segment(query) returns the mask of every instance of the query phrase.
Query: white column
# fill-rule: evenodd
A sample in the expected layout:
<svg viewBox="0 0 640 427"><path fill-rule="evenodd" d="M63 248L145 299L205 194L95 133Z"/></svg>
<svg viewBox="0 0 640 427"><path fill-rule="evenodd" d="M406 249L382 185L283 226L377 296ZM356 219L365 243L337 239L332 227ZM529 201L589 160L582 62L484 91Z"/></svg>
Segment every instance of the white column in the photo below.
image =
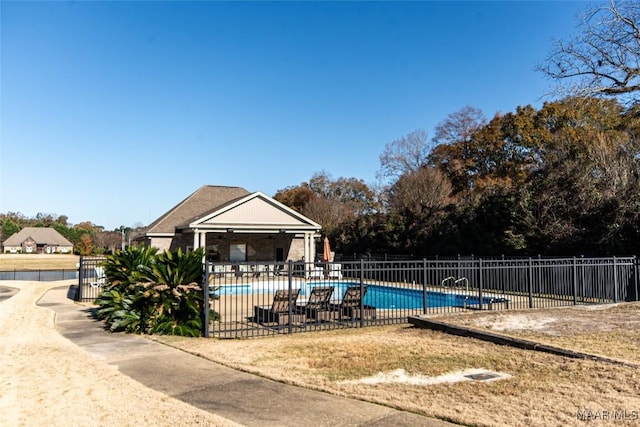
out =
<svg viewBox="0 0 640 427"><path fill-rule="evenodd" d="M195 250L200 247L200 234L198 230L194 228L193 250L195 251Z"/></svg>
<svg viewBox="0 0 640 427"><path fill-rule="evenodd" d="M202 231L204 232L199 232L199 247L203 247L205 249L204 254L202 260L203 265L205 264L206 260L207 253L206 246L206 237L207 231Z"/></svg>
<svg viewBox="0 0 640 427"><path fill-rule="evenodd" d="M199 231L198 234L198 246L199 248L202 247L204 248L206 246L205 233L206 232Z"/></svg>
<svg viewBox="0 0 640 427"><path fill-rule="evenodd" d="M314 234L316 234L312 232L310 233L309 234L309 246L310 256L313 261L315 261L316 256L316 252Z"/></svg>
<svg viewBox="0 0 640 427"><path fill-rule="evenodd" d="M305 231L304 235L304 259L305 263L306 277L310 277L311 267L308 263L311 262L310 257L308 240L309 236Z"/></svg>

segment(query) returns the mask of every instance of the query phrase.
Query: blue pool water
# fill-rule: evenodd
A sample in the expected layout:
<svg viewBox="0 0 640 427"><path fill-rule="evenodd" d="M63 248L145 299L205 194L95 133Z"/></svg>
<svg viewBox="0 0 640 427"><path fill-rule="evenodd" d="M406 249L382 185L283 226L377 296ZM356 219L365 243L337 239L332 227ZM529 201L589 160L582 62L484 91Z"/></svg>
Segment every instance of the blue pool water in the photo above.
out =
<svg viewBox="0 0 640 427"><path fill-rule="evenodd" d="M363 303L381 309L423 309L424 294L422 290L376 285L367 285L368 289ZM477 296L431 291L426 291L427 308L442 307L478 306L479 300ZM333 300L340 300L348 286L357 286L359 283L339 282L309 282L301 290L300 296L308 295L313 287L320 286L334 286ZM227 285L215 291L215 295L238 295L269 291L269 289L252 287L250 284ZM483 297L482 302L486 304L505 299L490 297Z"/></svg>
<svg viewBox="0 0 640 427"><path fill-rule="evenodd" d="M424 290L375 285L367 285L368 288L363 303L381 309L422 309L425 296ZM449 293L434 291L426 291L426 300L427 308L444 307L476 306L480 303L477 296ZM334 294L343 295L347 287L357 285L357 283L351 283L342 282L330 284L335 286ZM483 297L483 304L487 304L492 301L496 303L496 298L492 297ZM318 285L310 283L306 286L311 287Z"/></svg>
<svg viewBox="0 0 640 427"><path fill-rule="evenodd" d="M253 289L251 285L247 284L241 284L237 285L224 285L210 293L213 295L219 296L224 295L237 295L255 293L259 292L259 289Z"/></svg>

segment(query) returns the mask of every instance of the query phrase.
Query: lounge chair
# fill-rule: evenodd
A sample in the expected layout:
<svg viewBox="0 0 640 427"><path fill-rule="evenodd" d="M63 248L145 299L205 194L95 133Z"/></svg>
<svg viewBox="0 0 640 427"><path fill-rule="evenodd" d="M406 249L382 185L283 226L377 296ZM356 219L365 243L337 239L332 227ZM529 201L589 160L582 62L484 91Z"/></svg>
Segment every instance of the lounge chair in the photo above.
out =
<svg viewBox="0 0 640 427"><path fill-rule="evenodd" d="M319 322L323 320L330 320L334 317L330 305L330 300L334 289L333 285L328 287L314 287L308 297L306 304L297 306L296 311L305 315L306 317L311 318Z"/></svg>
<svg viewBox="0 0 640 427"><path fill-rule="evenodd" d="M319 266L312 266L309 273L309 279L323 279L324 277L324 271L323 267Z"/></svg>
<svg viewBox="0 0 640 427"><path fill-rule="evenodd" d="M367 286L363 284L362 291L360 285L353 285L355 286L350 286L346 289L341 303L332 305L331 309L336 312L340 319L346 319L350 320L363 319L367 320L376 318L376 308L362 303L367 290Z"/></svg>
<svg viewBox="0 0 640 427"><path fill-rule="evenodd" d="M270 265L266 264L260 267L260 271L265 277L272 278L275 276L275 272L274 269L272 269Z"/></svg>
<svg viewBox="0 0 640 427"><path fill-rule="evenodd" d="M103 267L98 266L94 268L95 274L95 280L91 282L90 281L90 286L94 288L98 288L104 286L106 283L106 276Z"/></svg>
<svg viewBox="0 0 640 427"><path fill-rule="evenodd" d="M275 264L273 270L275 276L280 276L287 275L287 273L285 269L285 265L283 264Z"/></svg>
<svg viewBox="0 0 640 427"><path fill-rule="evenodd" d="M236 267L235 274L236 278L240 278L244 276L245 274L249 273L249 266L245 264L237 264Z"/></svg>
<svg viewBox="0 0 640 427"><path fill-rule="evenodd" d="M225 276L226 272L225 267L227 266L215 264L212 266L212 270L211 275L215 276L217 278L221 278Z"/></svg>
<svg viewBox="0 0 640 427"><path fill-rule="evenodd" d="M289 294L289 290L277 290L273 298L273 302L271 306L254 306L254 321L261 324L266 323L276 323L280 326L292 323L303 323L306 318L305 314L296 312L296 301L301 289L295 289Z"/></svg>
<svg viewBox="0 0 640 427"><path fill-rule="evenodd" d="M337 279L339 280L343 278L342 271L342 265L340 264L329 264L328 269L328 273L327 277L330 279Z"/></svg>

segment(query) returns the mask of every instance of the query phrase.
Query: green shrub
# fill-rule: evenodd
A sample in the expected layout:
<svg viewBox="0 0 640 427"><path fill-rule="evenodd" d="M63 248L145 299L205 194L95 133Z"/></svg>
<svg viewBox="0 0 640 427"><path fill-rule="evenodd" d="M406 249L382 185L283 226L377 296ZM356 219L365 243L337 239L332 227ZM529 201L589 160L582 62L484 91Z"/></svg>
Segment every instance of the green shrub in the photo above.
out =
<svg viewBox="0 0 640 427"><path fill-rule="evenodd" d="M201 283L203 278L202 259L205 251L201 248L195 251L186 253L179 249L175 252L169 251L159 254L155 248L143 247L132 247L109 256L104 265L107 278L107 286L95 302L98 306L97 315L106 322L110 330L136 333L163 334L190 336L200 336L202 329L201 315L203 302ZM217 313L212 313L212 318L218 318Z"/></svg>

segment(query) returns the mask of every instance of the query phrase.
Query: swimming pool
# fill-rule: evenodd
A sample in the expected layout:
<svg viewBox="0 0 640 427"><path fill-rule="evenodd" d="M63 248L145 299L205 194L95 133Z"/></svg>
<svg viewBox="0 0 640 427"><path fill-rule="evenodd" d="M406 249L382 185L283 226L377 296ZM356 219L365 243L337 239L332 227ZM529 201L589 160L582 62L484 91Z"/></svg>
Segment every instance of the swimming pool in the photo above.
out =
<svg viewBox="0 0 640 427"><path fill-rule="evenodd" d="M421 289L411 289L389 286L367 284L368 289L363 303L380 309L423 309L424 294ZM427 308L444 307L461 307L468 306L473 307L479 305L479 300L477 296L427 290L426 294ZM271 292L276 289L272 286L268 287L263 284L238 284L236 285L226 285L217 290L213 294L218 296L223 295L238 295L265 292ZM301 288L300 297L302 298L310 293L312 288L319 286L334 286L333 300L339 302L348 286L359 286L359 283L349 282L308 282ZM506 302L505 298L487 297L482 297L482 304L487 305L491 303ZM286 289L286 282L280 287Z"/></svg>
<svg viewBox="0 0 640 427"><path fill-rule="evenodd" d="M367 284L368 288L363 303L380 309L420 309L424 308L424 293L422 289L410 289L390 286L386 286ZM452 307L479 306L479 298L476 296L435 291L427 290L426 297L427 308L444 307ZM360 283L337 282L330 285L335 286L334 295L338 295L341 297L348 286L358 286ZM500 300L505 301L505 298L483 297L481 302L485 305L500 302ZM307 288L322 285L317 283L308 283Z"/></svg>

